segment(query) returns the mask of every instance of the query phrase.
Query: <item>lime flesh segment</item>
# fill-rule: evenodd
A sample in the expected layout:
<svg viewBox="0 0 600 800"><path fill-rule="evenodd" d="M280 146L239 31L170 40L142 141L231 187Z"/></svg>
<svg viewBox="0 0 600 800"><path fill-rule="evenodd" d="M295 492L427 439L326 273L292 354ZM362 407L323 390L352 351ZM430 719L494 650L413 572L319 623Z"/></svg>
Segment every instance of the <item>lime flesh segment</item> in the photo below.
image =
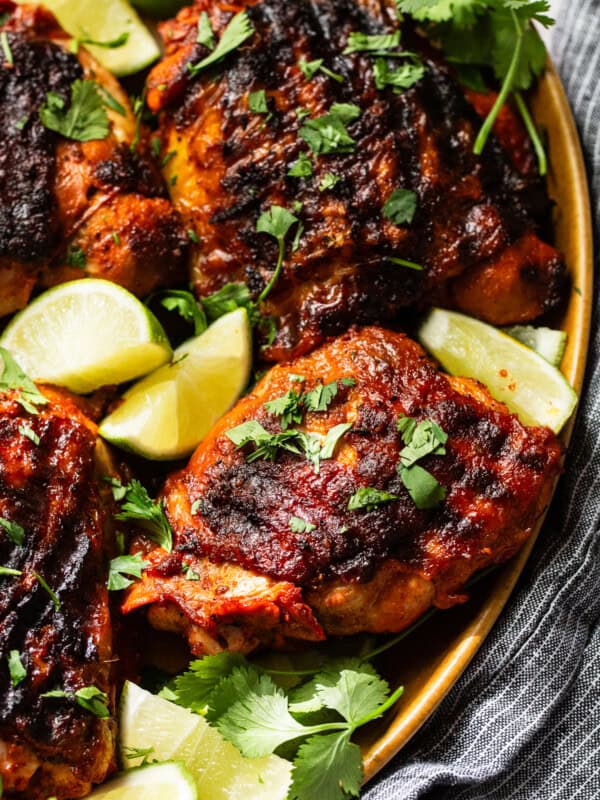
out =
<svg viewBox="0 0 600 800"><path fill-rule="evenodd" d="M184 763L196 781L199 800L285 800L291 780L291 763L274 755L256 759L245 759L234 746L223 738L217 729L210 726L204 718L144 690L132 683L126 681L120 701L120 745L124 765L135 765L140 761L126 758L132 748L154 748L148 758L162 760L176 760Z"/></svg>
<svg viewBox="0 0 600 800"><path fill-rule="evenodd" d="M43 5L54 13L62 27L73 37L81 40L88 39L101 42L112 42L125 32L129 35L125 44L115 48L99 47L87 44L85 46L107 69L120 76L131 74L148 66L160 56L160 48L157 42L146 26L142 22L136 10L125 0L100 0L100 2L82 2L82 0L43 0ZM17 0L22 3L30 0Z"/></svg>
<svg viewBox="0 0 600 800"><path fill-rule="evenodd" d="M100 279L83 279L63 284L42 294L13 319L0 339L0 344L11 353L25 372L35 380L64 386L77 393L86 394L106 385L123 383L144 375L170 360L172 351L165 333L157 319L136 297L118 285Z"/></svg>
<svg viewBox="0 0 600 800"><path fill-rule="evenodd" d="M139 382L125 393L123 403L100 425L100 434L113 444L153 460L168 460L180 458L190 454L216 422L236 401L248 382L252 360L252 338L247 314L244 309L238 309L220 318L204 333L186 342L175 351L172 363L159 369Z"/></svg>
<svg viewBox="0 0 600 800"><path fill-rule="evenodd" d="M535 352L496 328L465 315L435 308L427 316L419 328L418 340L440 363L444 369L453 375L473 378L486 385L492 396L503 403L527 425L545 425L558 433L572 414L577 403L577 396L560 371Z"/></svg>
<svg viewBox="0 0 600 800"><path fill-rule="evenodd" d="M503 329L505 333L514 338L535 351L555 367L559 367L563 359L567 341L567 335L564 331L556 330L545 327L524 326L518 325Z"/></svg>
<svg viewBox="0 0 600 800"><path fill-rule="evenodd" d="M149 765L132 770L110 781L96 790L89 796L91 800L145 800L195 800L199 800L194 780L188 770L182 765L175 763L162 763Z"/></svg>

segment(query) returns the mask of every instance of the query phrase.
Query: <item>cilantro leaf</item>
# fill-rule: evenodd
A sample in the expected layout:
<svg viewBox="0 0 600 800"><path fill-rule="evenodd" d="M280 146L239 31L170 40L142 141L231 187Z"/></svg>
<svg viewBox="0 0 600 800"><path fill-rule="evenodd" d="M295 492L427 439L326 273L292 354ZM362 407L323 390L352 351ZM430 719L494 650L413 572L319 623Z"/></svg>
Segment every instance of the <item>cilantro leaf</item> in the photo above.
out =
<svg viewBox="0 0 600 800"><path fill-rule="evenodd" d="M25 539L25 533L23 528L19 524L0 517L0 526L5 530L10 541L17 546L23 546Z"/></svg>
<svg viewBox="0 0 600 800"><path fill-rule="evenodd" d="M347 670L357 673L378 677L377 672L369 662L356 657L331 659L324 664L321 671L315 674L311 680L295 688L289 693L290 711L294 714L317 712L322 709L326 704L319 692L321 687L325 686L334 687L339 682L342 671Z"/></svg>
<svg viewBox="0 0 600 800"><path fill-rule="evenodd" d="M317 526L299 517L292 515L289 520L289 527L292 532L297 533L309 533L316 529Z"/></svg>
<svg viewBox="0 0 600 800"><path fill-rule="evenodd" d="M410 14L420 21L442 22L451 20L460 27L466 27L474 22L476 15L487 8L488 0L395 0L400 12Z"/></svg>
<svg viewBox="0 0 600 800"><path fill-rule="evenodd" d="M359 32L353 32L349 34L347 46L343 52L345 55L358 52L387 51L399 46L400 42L400 31L398 30L390 34L382 34L370 35Z"/></svg>
<svg viewBox="0 0 600 800"><path fill-rule="evenodd" d="M388 86L393 87L395 93L398 94L411 87L421 79L425 73L425 67L419 63L405 63L392 69L388 64L385 58L381 57L375 61L374 72L376 87L381 90Z"/></svg>
<svg viewBox="0 0 600 800"><path fill-rule="evenodd" d="M351 497L348 503L348 510L354 511L364 509L368 511L373 511L378 506L399 499L398 496L372 487L361 487Z"/></svg>
<svg viewBox="0 0 600 800"><path fill-rule="evenodd" d="M396 225L410 224L414 217L417 206L417 196L415 192L405 189L395 189L382 208L382 215Z"/></svg>
<svg viewBox="0 0 600 800"><path fill-rule="evenodd" d="M10 651L8 657L8 667L12 686L17 687L27 676L27 671L23 665L19 651L15 649Z"/></svg>
<svg viewBox="0 0 600 800"><path fill-rule="evenodd" d="M133 584L134 581L126 576L131 576L140 580L142 570L149 566L149 562L145 561L139 553L132 555L123 555L112 559L109 563L109 571L107 587L109 591L118 591L126 588Z"/></svg>
<svg viewBox="0 0 600 800"><path fill-rule="evenodd" d="M39 391L35 384L22 370L6 349L0 346L0 357L3 363L3 370L0 376L0 391L13 390L18 392L17 402L29 413L34 414L38 413L36 406L40 406L47 405L49 401Z"/></svg>
<svg viewBox="0 0 600 800"><path fill-rule="evenodd" d="M308 411L317 412L325 412L339 391L337 383L335 381L325 385L320 384L312 390L304 395L303 402Z"/></svg>
<svg viewBox="0 0 600 800"><path fill-rule="evenodd" d="M177 704L187 708L197 713L203 714L207 712L212 694L224 679L229 677L235 668L245 663L244 657L237 653L231 652L223 652L218 654L204 657L191 662L187 671L174 679L174 690Z"/></svg>
<svg viewBox="0 0 600 800"><path fill-rule="evenodd" d="M154 296L159 298L160 304L166 309L177 313L187 322L193 325L194 329L194 335L197 336L204 332L208 326L206 315L203 309L197 302L193 294L184 290L165 290Z"/></svg>
<svg viewBox="0 0 600 800"><path fill-rule="evenodd" d="M321 736L312 736L301 745L294 761L293 780L289 795L290 800L344 800L348 797L358 797L363 776L361 752L359 747L350 741L350 732L344 731Z"/></svg>
<svg viewBox="0 0 600 800"><path fill-rule="evenodd" d="M87 260L84 250L77 246L71 246L68 251L66 257L66 262L68 266L70 266L81 269L86 268Z"/></svg>
<svg viewBox="0 0 600 800"><path fill-rule="evenodd" d="M344 83L344 77L325 66L324 65L324 59L319 59L309 62L303 59L298 62L298 66L307 80L312 80L318 71L340 83Z"/></svg>
<svg viewBox="0 0 600 800"><path fill-rule="evenodd" d="M251 443L255 445L255 450L246 457L249 463L261 458L274 461L281 449L297 454L302 452L298 443L298 431L293 429L277 433L271 433L255 420L251 420L225 432L226 436L240 449Z"/></svg>
<svg viewBox="0 0 600 800"><path fill-rule="evenodd" d="M291 166L287 173L288 176L293 177L312 177L313 173L313 167L312 162L308 155L304 152L300 152L298 158Z"/></svg>
<svg viewBox="0 0 600 800"><path fill-rule="evenodd" d="M45 127L58 133L66 138L82 142L104 139L108 136L110 129L109 119L96 83L90 80L75 80L71 87L71 97L68 107L61 96L53 92L48 93L44 104L39 111L40 119Z"/></svg>
<svg viewBox="0 0 600 800"><path fill-rule="evenodd" d="M319 190L322 192L329 190L333 188L338 184L341 179L340 177L332 173L327 173L323 178L319 186Z"/></svg>
<svg viewBox="0 0 600 800"><path fill-rule="evenodd" d="M409 467L427 455L445 455L446 451L444 446L448 439L447 435L433 420L425 420L417 424L415 420L405 417L398 421L399 431L401 425L403 440L406 445L400 453L400 462L405 467ZM406 424L405 420L411 420Z"/></svg>
<svg viewBox="0 0 600 800"><path fill-rule="evenodd" d="M252 693L256 695L271 695L276 688L271 678L253 666L241 662L231 670L230 674L222 679L211 694L209 700L209 705L206 716L209 721L213 722L225 714L240 698Z"/></svg>
<svg viewBox="0 0 600 800"><path fill-rule="evenodd" d="M215 46L214 34L209 17L206 11L203 11L198 19L197 34L196 42L206 47L210 50L213 50Z"/></svg>
<svg viewBox="0 0 600 800"><path fill-rule="evenodd" d="M18 427L19 433L29 439L34 445L38 446L40 443L40 438L38 435L29 424L23 423Z"/></svg>
<svg viewBox="0 0 600 800"><path fill-rule="evenodd" d="M248 99L248 104L249 108L253 113L269 115L270 114L268 106L266 93L264 89L260 89L249 94Z"/></svg>
<svg viewBox="0 0 600 800"><path fill-rule="evenodd" d="M341 437L352 427L352 423L343 423L335 426L328 431L322 446L320 454L320 458L325 459L332 459L336 447Z"/></svg>
<svg viewBox="0 0 600 800"><path fill-rule="evenodd" d="M238 308L243 307L251 312L252 304L250 293L247 286L241 283L229 283L224 285L221 289L208 296L201 298L202 306L209 321L213 321L226 314ZM252 320L252 314L250 316Z"/></svg>
<svg viewBox="0 0 600 800"><path fill-rule="evenodd" d="M334 103L328 113L316 118L307 120L299 131L299 136L306 141L313 152L318 155L336 153L349 153L353 152L356 142L349 134L346 126L361 116L361 110L357 105L342 103Z"/></svg>
<svg viewBox="0 0 600 800"><path fill-rule="evenodd" d="M270 679L265 677L271 684L271 692L262 694L252 691L248 693L230 707L218 720L217 726L222 735L231 742L246 756L251 758L269 755L284 743L306 735L313 731L294 719L289 712L287 699L281 690L277 689Z"/></svg>
<svg viewBox="0 0 600 800"><path fill-rule="evenodd" d="M273 275L261 293L258 298L258 304L262 303L267 297L276 283L282 270L285 253L285 239L290 229L297 223L299 223L299 219L286 209L277 205L272 205L270 209L261 214L257 222L256 228L257 232L266 234L271 236L277 241L279 248L278 260Z"/></svg>
<svg viewBox="0 0 600 800"><path fill-rule="evenodd" d="M269 413L275 416L279 416L282 430L287 430L293 423L300 424L303 418L302 395L291 390L284 395L271 401L264 403L264 406Z"/></svg>
<svg viewBox="0 0 600 800"><path fill-rule="evenodd" d="M233 16L224 31L215 49L206 57L196 64L189 66L189 70L193 76L197 75L201 71L219 62L232 52L238 48L254 34L254 29L246 11L242 11Z"/></svg>
<svg viewBox="0 0 600 800"><path fill-rule="evenodd" d="M151 500L145 488L139 481L134 479L125 486L117 479L112 478L107 480L112 485L114 499L121 503L121 512L115 515L117 520L138 522L152 540L168 552L172 551L173 538L172 529L161 502Z"/></svg>
<svg viewBox="0 0 600 800"><path fill-rule="evenodd" d="M398 472L403 483L418 509L423 510L431 509L437 507L445 498L447 494L447 489L439 483L433 475L416 463L409 468L399 465Z"/></svg>
<svg viewBox="0 0 600 800"><path fill-rule="evenodd" d="M79 689L75 692L75 700L80 706L96 716L100 718L106 718L111 716L107 706L108 700L108 695L94 686L87 686Z"/></svg>
<svg viewBox="0 0 600 800"><path fill-rule="evenodd" d="M353 727L358 726L363 718L370 717L385 701L389 694L389 686L384 680L372 674L343 669L334 684L328 680L316 684L316 695L322 702L324 706L337 712Z"/></svg>

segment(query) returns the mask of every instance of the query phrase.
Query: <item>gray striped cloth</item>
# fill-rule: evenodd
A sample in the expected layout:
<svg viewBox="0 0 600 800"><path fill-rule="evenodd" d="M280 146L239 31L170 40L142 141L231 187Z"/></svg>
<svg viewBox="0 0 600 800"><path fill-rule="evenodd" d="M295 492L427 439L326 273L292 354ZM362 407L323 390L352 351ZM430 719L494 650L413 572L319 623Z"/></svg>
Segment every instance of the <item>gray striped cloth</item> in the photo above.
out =
<svg viewBox="0 0 600 800"><path fill-rule="evenodd" d="M483 648L434 716L364 794L365 800L482 800L596 800L600 795L600 320L597 302L593 317L591 347L585 388L566 469L544 528L514 594ZM558 22L550 43L551 53L564 81L582 138L592 189L597 239L600 235L600 0L563 0L554 11Z"/></svg>

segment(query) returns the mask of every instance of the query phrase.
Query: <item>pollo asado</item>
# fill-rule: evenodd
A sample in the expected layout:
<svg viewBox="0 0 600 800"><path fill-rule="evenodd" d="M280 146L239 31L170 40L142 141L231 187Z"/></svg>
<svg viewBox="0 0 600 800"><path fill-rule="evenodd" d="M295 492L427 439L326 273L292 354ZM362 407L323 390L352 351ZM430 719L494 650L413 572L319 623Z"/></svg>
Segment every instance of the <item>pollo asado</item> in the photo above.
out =
<svg viewBox="0 0 600 800"><path fill-rule="evenodd" d="M167 54L149 75L147 101L159 116L166 175L174 203L196 235L190 258L191 276L197 295L208 295L230 282L246 284L254 298L263 296L263 311L277 322L277 333L264 355L272 361L299 355L353 325L402 319L403 309L435 303L457 308L497 325L533 320L559 305L565 285L565 266L561 254L543 239L549 205L531 148L518 118L507 107L481 157L473 154L473 144L493 98L464 90L441 54L406 23L399 23L392 0L312 0L242 2L199 0L161 27ZM267 298L264 293L278 262L278 243L257 229L258 218L274 206L284 207L299 219L286 238L284 270ZM210 48L233 39L232 30L240 31L240 12L247 12L248 36L220 59Z"/></svg>
<svg viewBox="0 0 600 800"><path fill-rule="evenodd" d="M3 145L0 155L0 316L24 307L37 282L46 286L87 275L109 279L142 296L160 285L169 285L181 277L187 239L166 193L156 164L146 151L143 140L133 149L137 126L128 98L112 75L91 57L82 45L74 56L70 39L49 12L38 6L19 6L0 0L5 46L0 77L0 128ZM86 117L96 123L83 131L78 127ZM46 108L45 124L39 114ZM56 131L57 118L62 132Z"/></svg>
<svg viewBox="0 0 600 800"><path fill-rule="evenodd" d="M213 653L225 648L247 652L260 645L279 646L294 640L321 640L327 635L392 632L406 628L430 606L445 608L466 600L465 583L475 571L510 558L526 540L547 503L561 465L562 446L550 429L525 426L477 382L440 373L417 344L402 334L373 327L348 332L309 355L273 368L218 424L198 448L187 467L167 480L163 493L166 513L174 531L174 548L169 554L140 535L133 547L150 563L141 580L129 589L122 608L126 612L147 605L149 621L157 628L183 633L195 654Z"/></svg>
<svg viewBox="0 0 600 800"><path fill-rule="evenodd" d="M36 394L37 406L32 405L31 395L17 390L3 394L0 401L0 774L6 796L39 800L83 797L115 767L116 724L114 716L113 648L106 582L107 535L111 521L109 487L99 479L109 471L109 463L97 441L95 427L67 395L44 387L47 404Z"/></svg>

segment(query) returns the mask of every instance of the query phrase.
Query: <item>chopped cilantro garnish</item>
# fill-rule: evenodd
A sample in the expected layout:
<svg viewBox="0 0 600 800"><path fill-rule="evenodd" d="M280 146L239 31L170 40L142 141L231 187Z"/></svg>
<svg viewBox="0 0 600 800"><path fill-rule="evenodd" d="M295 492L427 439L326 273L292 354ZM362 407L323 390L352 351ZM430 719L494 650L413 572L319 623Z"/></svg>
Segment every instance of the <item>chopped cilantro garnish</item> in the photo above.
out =
<svg viewBox="0 0 600 800"><path fill-rule="evenodd" d="M254 113L267 115L268 119L271 115L268 106L268 102L266 93L264 89L260 89L249 94L248 99L248 108Z"/></svg>
<svg viewBox="0 0 600 800"><path fill-rule="evenodd" d="M83 269L86 267L87 261L85 253L81 247L77 246L71 246L68 251L66 257L66 262L68 266Z"/></svg>
<svg viewBox="0 0 600 800"><path fill-rule="evenodd" d="M403 483L417 507L422 510L431 509L437 507L445 498L447 493L447 489L439 483L433 475L416 463L408 469L399 465L398 470L400 476Z"/></svg>
<svg viewBox="0 0 600 800"><path fill-rule="evenodd" d="M201 241L200 240L195 230L191 228L187 230L188 237L193 243L197 244Z"/></svg>
<svg viewBox="0 0 600 800"><path fill-rule="evenodd" d="M12 686L17 687L27 676L27 672L22 662L21 655L18 650L14 649L9 652L8 659L8 667Z"/></svg>
<svg viewBox="0 0 600 800"><path fill-rule="evenodd" d="M400 42L400 31L396 31L390 34L383 34L369 35L359 32L353 32L349 34L347 46L343 52L346 54L350 54L358 52L374 52L388 51L399 46Z"/></svg>
<svg viewBox="0 0 600 800"><path fill-rule="evenodd" d="M0 392L9 390L13 390L18 393L15 399L27 412L35 415L39 412L36 407L48 404L48 400L40 393L35 384L20 368L7 350L0 346L0 358L3 363L3 370L0 376Z"/></svg>
<svg viewBox="0 0 600 800"><path fill-rule="evenodd" d="M254 444L255 450L247 456L248 463L262 458L262 459L274 461L281 449L297 454L302 454L297 439L298 431L293 429L277 433L268 432L257 420L251 420L232 429L228 430L225 434L239 450L249 444Z"/></svg>
<svg viewBox="0 0 600 800"><path fill-rule="evenodd" d="M40 119L45 127L56 132L69 139L83 142L104 139L109 134L110 126L103 99L98 90L98 85L92 80L75 80L71 87L71 95L68 107L64 99L54 92L48 92L45 103L39 111Z"/></svg>
<svg viewBox="0 0 600 800"><path fill-rule="evenodd" d="M254 29L246 11L242 11L232 17L224 31L215 49L205 58L196 64L189 64L189 70L192 75L196 75L203 70L219 62L241 45L254 34Z"/></svg>
<svg viewBox="0 0 600 800"><path fill-rule="evenodd" d="M43 577L39 573L35 572L33 574L40 585L46 592L49 596L53 604L56 611L60 610L60 602L58 597L54 591L50 587Z"/></svg>
<svg viewBox="0 0 600 800"><path fill-rule="evenodd" d="M11 66L14 66L14 60L7 33L5 30L0 33L0 44L2 48L3 53L5 62Z"/></svg>
<svg viewBox="0 0 600 800"><path fill-rule="evenodd" d="M73 693L58 689L52 690L39 695L43 698L56 699L69 699L73 700L81 707L100 718L106 718L110 716L108 705L109 697L95 686L85 686Z"/></svg>
<svg viewBox="0 0 600 800"><path fill-rule="evenodd" d="M40 438L28 423L22 423L18 429L20 433L31 441L34 445L38 446L40 443Z"/></svg>
<svg viewBox="0 0 600 800"><path fill-rule="evenodd" d="M415 192L405 189L395 189L382 208L383 215L395 225L411 224L417 207L417 196Z"/></svg>
<svg viewBox="0 0 600 800"><path fill-rule="evenodd" d="M167 551L171 552L173 542L171 525L165 513L163 505L160 501L153 501L149 496L146 490L139 481L134 479L130 483L123 485L120 480L113 478L106 478L112 487L115 500L121 504L121 512L114 516L119 520L137 522L154 542Z"/></svg>
<svg viewBox="0 0 600 800"><path fill-rule="evenodd" d="M208 326L206 315L203 309L198 303L192 293L184 290L166 290L155 295L162 306L169 311L176 312L187 322L193 325L194 329L194 335L197 336L204 332Z"/></svg>
<svg viewBox="0 0 600 800"><path fill-rule="evenodd" d="M309 533L316 529L316 525L313 524L297 516L292 515L289 520L289 527L292 532L297 533Z"/></svg>
<svg viewBox="0 0 600 800"><path fill-rule="evenodd" d="M378 89L383 89L387 86L393 87L395 93L398 94L411 87L421 79L425 73L425 67L419 63L405 63L397 67L391 68L385 58L380 57L375 61L374 68L374 72L375 82Z"/></svg>
<svg viewBox="0 0 600 800"><path fill-rule="evenodd" d="M335 381L325 385L319 384L312 390L305 395L303 402L307 410L315 412L322 412L326 411L338 392L338 385Z"/></svg>
<svg viewBox="0 0 600 800"><path fill-rule="evenodd" d="M0 517L0 526L5 530L10 541L17 546L23 546L25 539L25 533L23 527L16 523L7 519Z"/></svg>
<svg viewBox="0 0 600 800"><path fill-rule="evenodd" d="M318 155L337 153L349 153L353 152L356 142L348 133L347 126L360 117L361 111L359 107L353 104L343 103L334 103L328 113L319 117L307 120L299 131L299 136L306 141L314 153Z"/></svg>
<svg viewBox="0 0 600 800"><path fill-rule="evenodd" d="M267 297L276 283L282 270L285 253L285 239L292 226L299 222L298 218L286 209L277 205L272 205L269 210L261 214L257 222L256 229L259 233L264 233L270 235L277 241L279 248L278 259L273 275L258 297L258 304L262 303Z"/></svg>
<svg viewBox="0 0 600 800"><path fill-rule="evenodd" d="M281 430L285 430L293 424L299 424L302 422L304 410L302 405L303 399L302 395L293 391L288 391L285 395L265 403L264 406L269 413L280 418Z"/></svg>
<svg viewBox="0 0 600 800"><path fill-rule="evenodd" d="M337 445L342 436L352 427L352 423L341 423L330 429L327 433L321 449L320 456L324 460L332 458Z"/></svg>
<svg viewBox="0 0 600 800"><path fill-rule="evenodd" d="M329 190L333 188L338 184L341 179L340 177L332 173L327 173L323 178L319 186L320 191L323 192Z"/></svg>
<svg viewBox="0 0 600 800"><path fill-rule="evenodd" d="M109 591L118 591L127 588L134 582L132 578L137 579L141 579L141 574L143 569L149 566L149 562L145 561L139 553L132 555L122 555L112 559L109 563L109 570L107 586Z"/></svg>
<svg viewBox="0 0 600 800"><path fill-rule="evenodd" d="M397 420L397 427L405 446L401 451L398 466L398 474L418 509L430 509L435 507L444 500L447 490L426 470L416 463L427 455L442 456L446 454L445 446L448 439L447 435L433 420L425 420L418 423L414 418L403 415Z"/></svg>
<svg viewBox="0 0 600 800"><path fill-rule="evenodd" d="M197 33L197 37L196 41L210 50L213 50L215 46L215 40L213 31L209 17L206 11L202 11L198 20Z"/></svg>
<svg viewBox="0 0 600 800"><path fill-rule="evenodd" d="M317 73L320 72L325 75L340 83L344 83L344 77L325 66L324 65L324 59L318 59L308 62L303 59L298 62L298 66L307 80L312 80Z"/></svg>
<svg viewBox="0 0 600 800"><path fill-rule="evenodd" d="M424 267L418 263L397 257L390 256L386 258L389 262L417 271L423 271Z"/></svg>
<svg viewBox="0 0 600 800"><path fill-rule="evenodd" d="M313 173L313 168L312 161L306 152L300 152L298 158L291 166L287 173L288 176L295 177L312 177Z"/></svg>
<svg viewBox="0 0 600 800"><path fill-rule="evenodd" d="M361 487L352 495L348 503L348 510L352 511L364 509L368 511L372 511L378 506L399 499L398 496L372 487Z"/></svg>

